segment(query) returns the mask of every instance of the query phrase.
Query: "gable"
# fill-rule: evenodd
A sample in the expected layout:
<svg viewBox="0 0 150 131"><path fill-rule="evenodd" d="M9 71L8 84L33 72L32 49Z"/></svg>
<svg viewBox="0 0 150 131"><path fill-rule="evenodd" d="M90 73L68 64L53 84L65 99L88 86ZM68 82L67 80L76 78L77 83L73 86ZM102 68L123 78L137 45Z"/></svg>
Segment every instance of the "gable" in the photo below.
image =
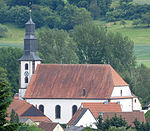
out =
<svg viewBox="0 0 150 131"><path fill-rule="evenodd" d="M84 65L77 64L71 65L73 64L40 64L39 66L38 64L36 71L32 77L28 87L25 95L24 98L101 98L110 97L112 93L113 87L116 86L121 85L119 86L129 85L117 74L119 73L115 72L113 68L109 65L84 64ZM85 89L85 96L83 96L83 89Z"/></svg>
<svg viewBox="0 0 150 131"><path fill-rule="evenodd" d="M28 110L24 112L21 116L44 116L44 114L38 110L38 109L33 106L31 106Z"/></svg>

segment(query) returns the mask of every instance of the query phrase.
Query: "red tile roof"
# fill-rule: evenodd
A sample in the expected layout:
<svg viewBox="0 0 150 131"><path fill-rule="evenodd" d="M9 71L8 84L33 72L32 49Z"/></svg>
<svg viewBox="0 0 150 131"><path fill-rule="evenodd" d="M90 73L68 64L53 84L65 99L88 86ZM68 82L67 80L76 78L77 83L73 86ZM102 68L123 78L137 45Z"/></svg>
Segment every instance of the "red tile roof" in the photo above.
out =
<svg viewBox="0 0 150 131"><path fill-rule="evenodd" d="M133 123L136 118L141 122L145 122L144 112L136 111L134 112L104 112L103 114L103 118L104 120L108 118L109 119L110 119L114 116L117 115L119 118L120 116L127 121L128 125L134 126L134 124Z"/></svg>
<svg viewBox="0 0 150 131"><path fill-rule="evenodd" d="M90 109L90 110L93 114L95 117L96 119L99 115L99 112L122 112L120 104L114 103L110 103L106 104L102 103L82 103L83 108L86 108Z"/></svg>
<svg viewBox="0 0 150 131"><path fill-rule="evenodd" d="M114 85L115 86L123 86L128 85L119 75L110 65L90 64L41 64L39 65L38 65L36 70L33 76L32 77L24 97L27 98L101 98L110 97L112 93ZM83 90L85 87L85 96L83 96Z"/></svg>
<svg viewBox="0 0 150 131"><path fill-rule="evenodd" d="M7 120L10 120L10 116L12 109L14 109L16 113L17 113L19 117L28 118L29 118L33 121L35 122L44 121L52 121L50 119L43 114L39 116L32 116L32 114L30 114L27 116L22 115L27 111L33 106L33 107L35 107L24 100L22 100L14 99L13 101L8 108L8 116ZM37 109L37 112L38 110L40 115L42 113Z"/></svg>
<svg viewBox="0 0 150 131"><path fill-rule="evenodd" d="M45 131L53 131L57 125L59 123L46 122L39 122L41 123L37 126L40 128Z"/></svg>

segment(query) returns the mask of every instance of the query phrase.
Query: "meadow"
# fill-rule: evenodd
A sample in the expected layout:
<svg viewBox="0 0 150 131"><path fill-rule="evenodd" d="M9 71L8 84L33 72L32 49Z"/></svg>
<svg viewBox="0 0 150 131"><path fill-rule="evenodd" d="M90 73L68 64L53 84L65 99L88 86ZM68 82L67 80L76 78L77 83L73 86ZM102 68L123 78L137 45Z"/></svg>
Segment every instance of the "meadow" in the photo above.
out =
<svg viewBox="0 0 150 131"><path fill-rule="evenodd" d="M150 28L147 28L146 25L140 25L137 27L136 27L132 25L132 21L126 21L127 24L125 25L120 25L120 22L116 22L114 25L114 22L110 23L106 23L106 21L95 21L95 23L105 25L109 31L115 32L119 32L120 33L124 36L128 36L130 40L132 40L134 43L134 53L136 57L137 63L140 64L142 63L150 67ZM21 28L21 29L14 25L10 24L4 24L7 26L8 30L8 31L5 36L6 37L0 38L0 47L18 47L23 49L23 45L24 41L25 32L24 28Z"/></svg>

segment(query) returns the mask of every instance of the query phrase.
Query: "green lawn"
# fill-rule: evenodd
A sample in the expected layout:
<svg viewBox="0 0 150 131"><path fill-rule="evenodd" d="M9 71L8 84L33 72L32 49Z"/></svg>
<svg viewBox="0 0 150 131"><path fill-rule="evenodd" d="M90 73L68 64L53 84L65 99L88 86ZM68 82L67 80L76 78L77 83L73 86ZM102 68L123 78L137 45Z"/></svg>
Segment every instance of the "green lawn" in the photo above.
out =
<svg viewBox="0 0 150 131"><path fill-rule="evenodd" d="M150 0L133 0L133 2L140 4L150 4Z"/></svg>
<svg viewBox="0 0 150 131"><path fill-rule="evenodd" d="M139 45L144 44L144 45L146 44L150 44L150 28L146 28L147 25L144 25L144 28L143 25L141 25L138 27L133 26L131 21L126 21L127 24L125 26L121 25L120 26L120 22L116 22L116 25L113 24L115 23L109 23L107 24L108 30L112 31L113 32L118 32L125 36L127 36L133 41L134 41L135 44L141 44Z"/></svg>
<svg viewBox="0 0 150 131"><path fill-rule="evenodd" d="M8 30L8 31L5 36L6 37L0 38L0 43L7 44L13 44L11 43L16 44L23 44L24 36L25 36L25 32L24 28L21 29L16 27L15 25L9 24L4 24L7 26Z"/></svg>

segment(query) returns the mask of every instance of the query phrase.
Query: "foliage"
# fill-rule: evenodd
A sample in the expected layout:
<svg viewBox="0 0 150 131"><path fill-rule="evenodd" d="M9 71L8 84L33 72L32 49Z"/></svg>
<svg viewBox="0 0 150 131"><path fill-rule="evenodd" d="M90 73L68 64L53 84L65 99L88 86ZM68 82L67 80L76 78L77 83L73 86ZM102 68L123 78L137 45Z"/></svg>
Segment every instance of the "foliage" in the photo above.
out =
<svg viewBox="0 0 150 131"><path fill-rule="evenodd" d="M111 131L112 126L118 128L119 130L119 126L120 127L124 128L123 127L126 129L128 125L127 124L127 123L121 116L119 117L115 115L116 116L114 116L110 119L105 119L104 122L101 116L98 117L98 120L96 124L97 128L104 131L110 129Z"/></svg>
<svg viewBox="0 0 150 131"><path fill-rule="evenodd" d="M149 119L150 121L150 110L148 110L145 114L145 118L147 122L149 121L150 123Z"/></svg>
<svg viewBox="0 0 150 131"><path fill-rule="evenodd" d="M12 109L10 117L11 117L10 122L13 123L19 123L19 117L17 113L16 113L14 109Z"/></svg>
<svg viewBox="0 0 150 131"><path fill-rule="evenodd" d="M47 63L63 63L67 64L72 63L78 63L78 58L75 52L76 50L76 45L74 41L73 41L71 37L69 37L68 33L65 31L56 29L50 30L52 29L44 29L38 32L39 49L39 51L43 56L46 64Z"/></svg>
<svg viewBox="0 0 150 131"><path fill-rule="evenodd" d="M11 102L11 94L9 86L7 82L0 82L0 130L4 130L5 127L3 126L7 123L6 119L7 115L7 109L8 107Z"/></svg>
<svg viewBox="0 0 150 131"><path fill-rule="evenodd" d="M21 27L24 27L25 24L29 18L29 8L24 6L14 6L16 7L12 7L9 11L10 17L9 15L10 19L10 22L14 22L16 24Z"/></svg>
<svg viewBox="0 0 150 131"><path fill-rule="evenodd" d="M31 125L23 124L17 128L16 131L43 131L35 125Z"/></svg>
<svg viewBox="0 0 150 131"><path fill-rule="evenodd" d="M1 67L0 68L0 82L8 82L7 74L7 70Z"/></svg>
<svg viewBox="0 0 150 131"><path fill-rule="evenodd" d="M137 131L134 129L130 129L132 128L126 129L126 127L118 127L118 128L114 126L111 126L108 131Z"/></svg>
<svg viewBox="0 0 150 131"><path fill-rule="evenodd" d="M11 88L12 86L12 92L14 93L18 92L19 80L19 63L18 59L22 56L23 53L21 49L17 48L7 47L9 48L4 47L2 48L0 48L0 66L5 69L7 70L8 74L7 73L8 79L8 83L9 81Z"/></svg>
<svg viewBox="0 0 150 131"><path fill-rule="evenodd" d="M137 27L141 22L141 20L140 19L137 19L133 20L132 26L133 25L135 25Z"/></svg>
<svg viewBox="0 0 150 131"><path fill-rule="evenodd" d="M150 123L149 122L143 123L145 122L140 123L136 118L134 122L133 122L135 126L135 129L138 131L149 131L150 127Z"/></svg>
<svg viewBox="0 0 150 131"><path fill-rule="evenodd" d="M143 99L146 97L144 96L149 96L150 92L149 86L150 82L150 69L145 66L142 64L141 65L137 67L134 77L135 79L135 85L134 92L135 94Z"/></svg>
<svg viewBox="0 0 150 131"><path fill-rule="evenodd" d="M142 21L143 23L148 25L149 28L150 22L150 13L145 13L147 14L143 14L142 17Z"/></svg>
<svg viewBox="0 0 150 131"><path fill-rule="evenodd" d="M4 36L7 31L8 33L8 30L6 26L1 24L0 25L0 37L3 37Z"/></svg>
<svg viewBox="0 0 150 131"><path fill-rule="evenodd" d="M118 33L116 34L109 32L103 27L97 25L93 23L86 23L75 27L73 31L72 32L72 36L78 47L77 54L79 58L79 63L85 64L83 63L96 64L111 64L115 69L116 70L121 73L122 72L128 71L132 68L133 68L135 63L135 59L133 53L133 42L132 42L126 37L124 37Z"/></svg>

